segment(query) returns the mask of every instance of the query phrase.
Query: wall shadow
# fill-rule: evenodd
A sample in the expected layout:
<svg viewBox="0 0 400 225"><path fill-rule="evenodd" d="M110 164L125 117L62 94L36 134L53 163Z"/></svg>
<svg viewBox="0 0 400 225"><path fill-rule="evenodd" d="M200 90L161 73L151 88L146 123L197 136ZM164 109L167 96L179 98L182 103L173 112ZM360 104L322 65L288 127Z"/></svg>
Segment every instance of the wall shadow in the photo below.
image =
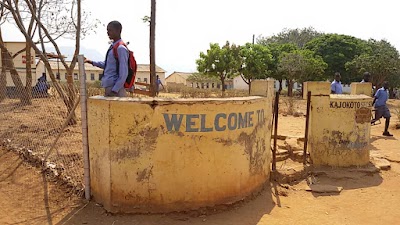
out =
<svg viewBox="0 0 400 225"><path fill-rule="evenodd" d="M367 166L363 167L341 168L320 168L315 171L319 171L314 174L314 177L318 184L325 185L330 185L334 186L341 187L345 190L359 189L364 188L372 187L382 185L383 179L379 171L374 170L375 166L371 163ZM315 197L336 195L334 194L312 193Z"/></svg>
<svg viewBox="0 0 400 225"><path fill-rule="evenodd" d="M70 225L75 224L96 224L100 225L107 224L124 224L128 225L132 224L149 225L159 225L163 224L178 225L184 225L189 224L193 225L208 224L231 225L257 225L261 219L265 214L269 214L276 205L277 205L273 199L274 192L277 191L273 184L268 183L268 184L260 194L250 199L227 206L218 206L214 208L210 208L186 212L159 214L121 214L113 215L107 212L93 201L83 207L74 210L57 224L62 225L66 224Z"/></svg>

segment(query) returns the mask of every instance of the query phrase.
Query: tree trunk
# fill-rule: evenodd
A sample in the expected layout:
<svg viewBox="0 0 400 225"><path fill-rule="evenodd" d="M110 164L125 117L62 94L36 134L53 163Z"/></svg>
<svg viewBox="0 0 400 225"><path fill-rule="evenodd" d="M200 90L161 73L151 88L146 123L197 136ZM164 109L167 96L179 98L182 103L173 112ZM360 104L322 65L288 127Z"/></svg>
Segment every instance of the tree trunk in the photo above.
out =
<svg viewBox="0 0 400 225"><path fill-rule="evenodd" d="M394 91L393 87L390 87L389 90L389 97L390 99L394 99L395 98Z"/></svg>
<svg viewBox="0 0 400 225"><path fill-rule="evenodd" d="M224 94L225 90L225 77L221 76L220 79L221 79L222 91Z"/></svg>
<svg viewBox="0 0 400 225"><path fill-rule="evenodd" d="M248 82L249 88L249 92L248 90L249 97L251 94L251 87L252 81L253 80L249 79L249 84Z"/></svg>
<svg viewBox="0 0 400 225"><path fill-rule="evenodd" d="M24 98L23 94L25 90L22 82L15 67L13 59L10 52L8 50L5 46L2 37L1 28L0 30L0 46L2 54L2 59L4 63L1 67L5 67L5 71L9 71L17 92L17 96L19 97L22 104L26 104L24 102Z"/></svg>
<svg viewBox="0 0 400 225"><path fill-rule="evenodd" d="M293 81L288 79L287 82L288 91L288 95L289 97L293 97Z"/></svg>
<svg viewBox="0 0 400 225"><path fill-rule="evenodd" d="M151 0L151 9L150 28L150 82L151 86L150 87L151 97L155 97L156 95L157 84L156 75L155 51L155 35L156 15L156 0Z"/></svg>
<svg viewBox="0 0 400 225"><path fill-rule="evenodd" d="M279 79L279 87L278 91L280 94L283 88L283 80L281 79Z"/></svg>
<svg viewBox="0 0 400 225"><path fill-rule="evenodd" d="M0 81L0 102L1 102L5 99L7 94L6 89L7 84L6 77L6 70L5 66L1 66ZM1 48L1 65L5 65L5 59L4 55L5 55L3 50Z"/></svg>
<svg viewBox="0 0 400 225"><path fill-rule="evenodd" d="M69 114L73 108L75 101L75 95L76 95L75 91L73 73L73 68L69 68L67 71L67 93L68 93L66 99L65 99L68 112ZM69 122L69 125L73 125L77 124L77 120L76 115L74 112Z"/></svg>
<svg viewBox="0 0 400 225"><path fill-rule="evenodd" d="M26 44L26 57L25 61L26 65L26 80L25 87L23 95L24 95L24 104L30 105L31 104L32 104L31 98L32 100L32 61L31 56L32 58L31 51L31 47L29 43L28 41Z"/></svg>
<svg viewBox="0 0 400 225"><path fill-rule="evenodd" d="M23 92L24 94L24 87L22 82L15 67L13 60L11 56L10 52L6 51L4 55L5 57L5 65L6 71L9 71L14 84L16 89L17 95L19 98L22 104L25 104Z"/></svg>

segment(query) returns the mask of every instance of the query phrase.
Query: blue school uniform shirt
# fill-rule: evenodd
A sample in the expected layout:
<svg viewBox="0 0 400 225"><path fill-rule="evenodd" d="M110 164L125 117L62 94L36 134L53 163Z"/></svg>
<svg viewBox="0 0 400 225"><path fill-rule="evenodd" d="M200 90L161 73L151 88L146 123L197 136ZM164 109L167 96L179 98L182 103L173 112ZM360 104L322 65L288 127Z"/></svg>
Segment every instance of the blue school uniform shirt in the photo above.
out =
<svg viewBox="0 0 400 225"><path fill-rule="evenodd" d="M337 94L342 94L342 87L341 82L337 82L335 79L331 84L331 91L334 91L336 95Z"/></svg>
<svg viewBox="0 0 400 225"><path fill-rule="evenodd" d="M128 57L129 57L127 48L125 46L121 45L117 48L119 68L117 72L117 62L114 56L113 52L112 47L119 42L123 40L119 39L112 44L107 52L106 61L93 61L93 65L104 69L104 74L101 81L103 88L112 87L112 92L117 92L121 89L124 88L124 84L128 75Z"/></svg>
<svg viewBox="0 0 400 225"><path fill-rule="evenodd" d="M388 100L389 94L388 96L388 91L384 89L384 87L383 87L379 89L378 89L375 95L376 101L375 100L375 105L373 106L378 107L386 105L386 101Z"/></svg>

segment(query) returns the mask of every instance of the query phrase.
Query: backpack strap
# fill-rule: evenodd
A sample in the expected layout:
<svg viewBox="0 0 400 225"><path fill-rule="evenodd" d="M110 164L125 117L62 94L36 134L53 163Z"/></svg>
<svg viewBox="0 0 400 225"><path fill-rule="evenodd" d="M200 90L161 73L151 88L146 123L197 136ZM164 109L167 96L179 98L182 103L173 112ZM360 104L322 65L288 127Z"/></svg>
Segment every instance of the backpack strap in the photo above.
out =
<svg viewBox="0 0 400 225"><path fill-rule="evenodd" d="M113 54L116 60L118 61L118 54L117 50L120 45L122 45L126 47L127 49L127 45L122 41L121 41L117 43L113 46Z"/></svg>
<svg viewBox="0 0 400 225"><path fill-rule="evenodd" d="M114 45L112 51L113 49L113 54L116 60L116 69L118 73L119 70L119 63L118 56L118 52L117 50L120 45L122 45L126 47L127 48L126 44L122 41L119 42Z"/></svg>

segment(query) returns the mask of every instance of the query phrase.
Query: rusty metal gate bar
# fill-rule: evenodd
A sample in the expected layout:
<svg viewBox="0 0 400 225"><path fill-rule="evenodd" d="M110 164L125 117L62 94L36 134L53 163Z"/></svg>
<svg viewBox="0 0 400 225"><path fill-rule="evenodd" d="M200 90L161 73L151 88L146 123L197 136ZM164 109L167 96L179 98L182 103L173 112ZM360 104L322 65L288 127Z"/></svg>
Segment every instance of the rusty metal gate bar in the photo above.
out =
<svg viewBox="0 0 400 225"><path fill-rule="evenodd" d="M310 115L310 111L311 95L311 91L308 91L307 96L307 103L306 116L305 133L304 142L303 159L303 164L306 165L307 161L307 155L308 139L309 123Z"/></svg>
<svg viewBox="0 0 400 225"><path fill-rule="evenodd" d="M277 137L278 121L279 103L279 96L280 92L276 92L275 98L274 111L274 118L274 144L272 162L272 171L276 171L276 160L277 142Z"/></svg>

